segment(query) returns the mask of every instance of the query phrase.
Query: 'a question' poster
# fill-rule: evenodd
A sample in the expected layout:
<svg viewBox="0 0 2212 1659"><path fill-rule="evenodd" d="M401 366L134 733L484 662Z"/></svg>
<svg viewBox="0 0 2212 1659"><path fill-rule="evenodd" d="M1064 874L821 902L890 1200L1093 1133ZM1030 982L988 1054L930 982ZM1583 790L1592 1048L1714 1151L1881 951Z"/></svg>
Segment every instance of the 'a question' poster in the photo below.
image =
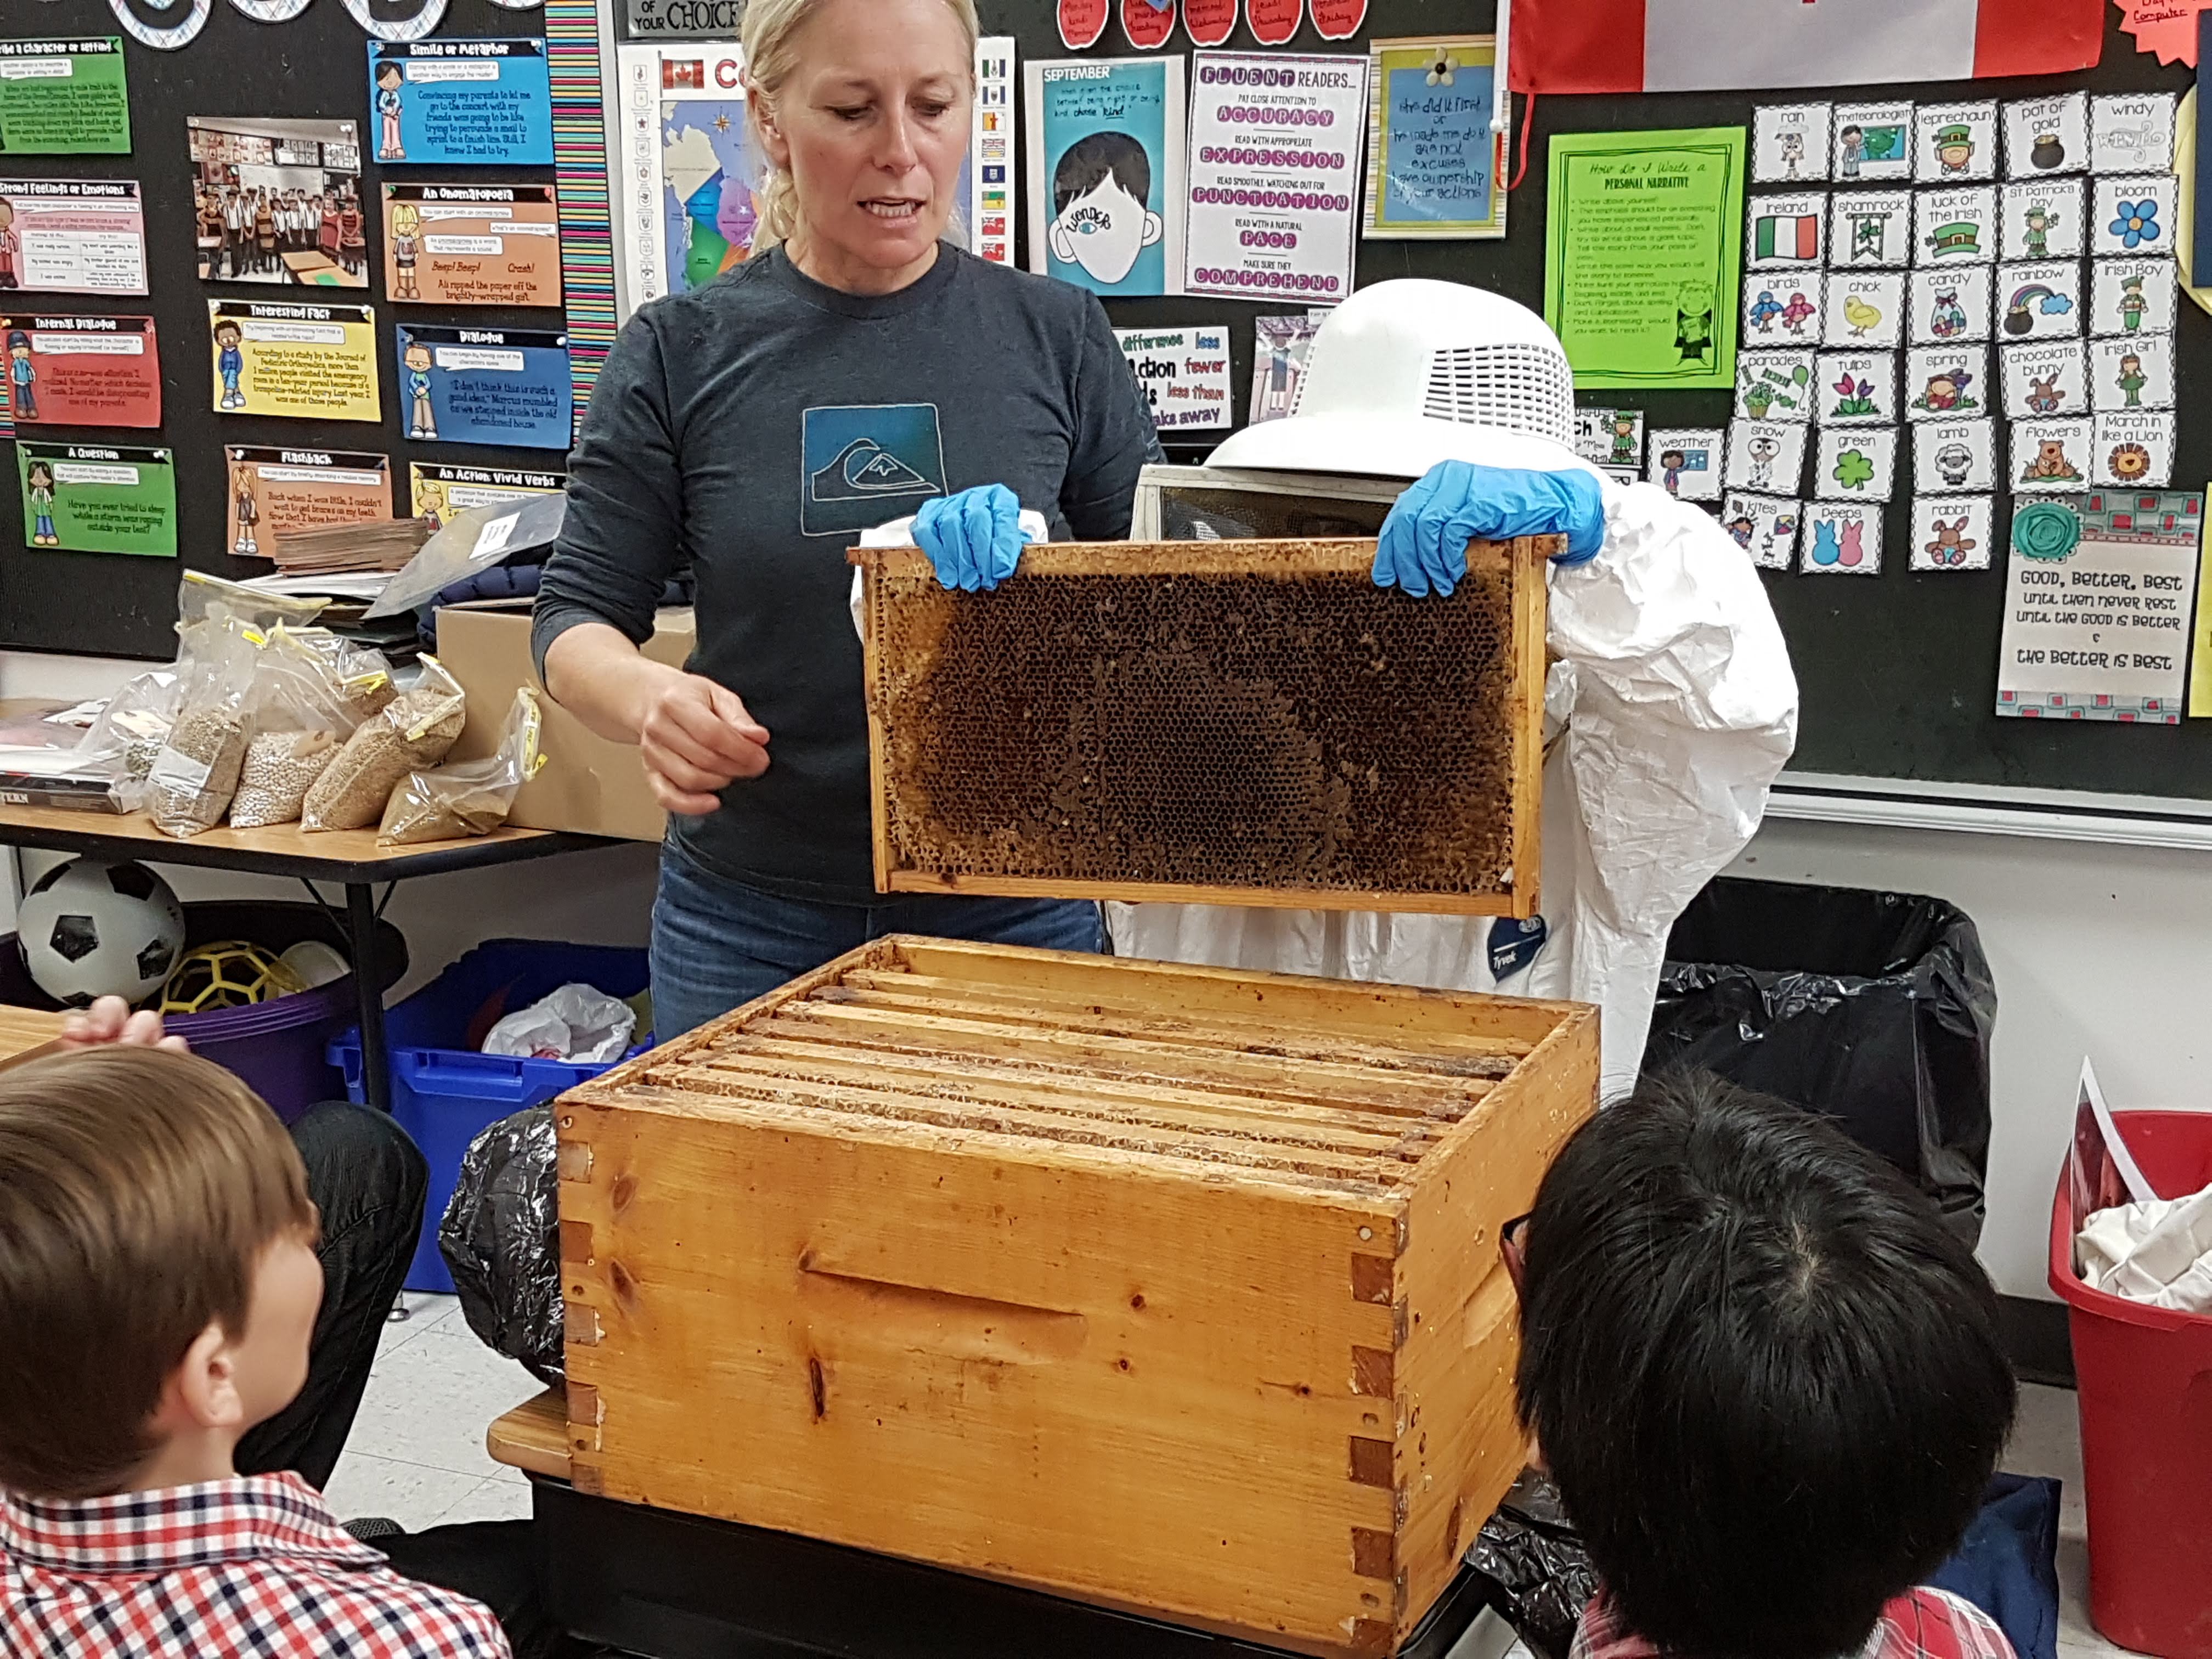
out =
<svg viewBox="0 0 2212 1659"><path fill-rule="evenodd" d="M384 164L552 165L553 156L550 82L544 43L538 39L435 39L404 42L368 41L371 146L374 160Z"/></svg>
<svg viewBox="0 0 2212 1659"><path fill-rule="evenodd" d="M15 443L25 542L34 550L173 556L178 553L173 457L167 448L137 448L96 445L55 445L25 441Z"/></svg>

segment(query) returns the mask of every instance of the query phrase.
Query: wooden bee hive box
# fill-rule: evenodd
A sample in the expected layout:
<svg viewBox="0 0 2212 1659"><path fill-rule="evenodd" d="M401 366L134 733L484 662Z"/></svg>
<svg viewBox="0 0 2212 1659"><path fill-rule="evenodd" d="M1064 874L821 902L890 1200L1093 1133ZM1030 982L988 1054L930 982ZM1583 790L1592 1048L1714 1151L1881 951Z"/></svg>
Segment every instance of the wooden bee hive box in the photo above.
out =
<svg viewBox="0 0 2212 1659"><path fill-rule="evenodd" d="M1137 899L1531 916L1537 905L1547 559L1559 538L1470 544L1468 578L1450 598L1412 599L1372 584L1373 540L1183 541L1030 547L1017 575L989 594L947 592L917 550L860 550L878 886L884 890Z"/></svg>
<svg viewBox="0 0 2212 1659"><path fill-rule="evenodd" d="M1321 1655L1389 1653L1414 1629L1525 1460L1510 1392L1518 1333L1498 1232L1529 1206L1548 1159L1595 1104L1596 1016L1583 1007L896 937L878 942L567 1095L557 1106L571 1468L583 1491L904 1556Z"/></svg>

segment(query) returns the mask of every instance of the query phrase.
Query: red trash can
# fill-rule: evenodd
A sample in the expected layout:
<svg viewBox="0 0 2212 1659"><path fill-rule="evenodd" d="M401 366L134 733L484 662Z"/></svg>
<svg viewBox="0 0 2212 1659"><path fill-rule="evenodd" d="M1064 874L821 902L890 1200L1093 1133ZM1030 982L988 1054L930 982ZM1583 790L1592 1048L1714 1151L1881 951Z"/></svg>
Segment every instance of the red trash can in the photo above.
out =
<svg viewBox="0 0 2212 1659"><path fill-rule="evenodd" d="M2160 1309L2092 1290L2075 1272L2073 1248L2080 1223L2067 1174L2062 1170L2052 1214L2048 1272L2049 1286L2068 1306L2076 1378L2088 1527L2091 1613L2096 1629L2112 1643L2166 1659L2212 1659L2212 1317ZM2114 1113L2114 1122L2152 1188L2162 1198L2182 1198L2212 1183L2212 1112L2133 1111Z"/></svg>

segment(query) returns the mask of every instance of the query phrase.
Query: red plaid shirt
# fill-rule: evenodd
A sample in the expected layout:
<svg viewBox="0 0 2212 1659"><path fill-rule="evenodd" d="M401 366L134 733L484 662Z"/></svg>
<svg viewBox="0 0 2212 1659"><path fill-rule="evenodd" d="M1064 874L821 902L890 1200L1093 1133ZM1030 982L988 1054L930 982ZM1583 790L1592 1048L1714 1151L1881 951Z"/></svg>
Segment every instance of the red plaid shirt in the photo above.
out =
<svg viewBox="0 0 2212 1659"><path fill-rule="evenodd" d="M399 1577L380 1553L355 1540L337 1525L319 1493L289 1473L78 1501L30 1500L0 1492L0 1650L13 1659L279 1659L310 1655L337 1659L509 1659L510 1648L495 1619L479 1604Z"/></svg>
<svg viewBox="0 0 2212 1659"><path fill-rule="evenodd" d="M1892 1601L1857 1659L2016 1659L2002 1630L1978 1608L1947 1591L1923 1586ZM1602 1593L1584 1610L1569 1659L1657 1659L1657 1649L1623 1628Z"/></svg>

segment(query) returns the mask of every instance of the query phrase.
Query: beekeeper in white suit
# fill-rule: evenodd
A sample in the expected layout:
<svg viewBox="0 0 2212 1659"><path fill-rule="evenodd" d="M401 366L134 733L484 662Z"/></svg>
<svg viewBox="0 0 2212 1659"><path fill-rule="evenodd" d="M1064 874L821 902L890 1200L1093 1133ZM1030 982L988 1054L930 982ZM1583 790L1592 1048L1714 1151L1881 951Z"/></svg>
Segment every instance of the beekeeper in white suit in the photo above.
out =
<svg viewBox="0 0 2212 1659"><path fill-rule="evenodd" d="M1649 483L1615 484L1574 454L1572 373L1557 338L1537 315L1504 297L1455 283L1407 279L1360 289L1320 327L1292 415L1238 432L1212 453L1210 467L1414 478L1382 527L1374 580L1415 597L1449 593L1463 575L1468 540L1563 532L1569 544L1549 574L1547 731L1565 726L1547 762L1540 925L1465 917L1158 904L1109 906L1115 949L1126 956L1594 1002L1602 1008L1603 1094L1625 1091L1638 1073L1669 929L1691 899L1741 851L1760 823L1770 785L1794 750L1798 693L1784 641L1751 560L1712 517Z"/></svg>

